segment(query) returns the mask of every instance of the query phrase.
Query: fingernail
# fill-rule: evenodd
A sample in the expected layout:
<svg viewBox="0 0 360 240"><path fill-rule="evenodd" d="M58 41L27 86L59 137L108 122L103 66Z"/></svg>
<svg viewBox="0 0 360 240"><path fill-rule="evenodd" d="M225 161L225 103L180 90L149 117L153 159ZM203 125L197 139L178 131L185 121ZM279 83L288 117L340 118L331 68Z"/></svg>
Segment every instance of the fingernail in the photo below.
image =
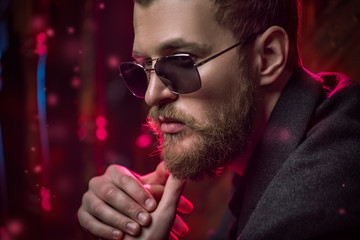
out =
<svg viewBox="0 0 360 240"><path fill-rule="evenodd" d="M132 222L128 223L127 223L126 227L132 232L135 232L137 229L137 224Z"/></svg>
<svg viewBox="0 0 360 240"><path fill-rule="evenodd" d="M120 237L121 234L119 230L115 230L112 232L113 238L114 239L120 239L121 235Z"/></svg>
<svg viewBox="0 0 360 240"><path fill-rule="evenodd" d="M144 213L145 212L140 212L137 216L137 217L141 223L146 224L148 221L148 214Z"/></svg>
<svg viewBox="0 0 360 240"><path fill-rule="evenodd" d="M156 204L155 200L150 198L149 198L145 201L145 205L147 209L148 210L153 210Z"/></svg>

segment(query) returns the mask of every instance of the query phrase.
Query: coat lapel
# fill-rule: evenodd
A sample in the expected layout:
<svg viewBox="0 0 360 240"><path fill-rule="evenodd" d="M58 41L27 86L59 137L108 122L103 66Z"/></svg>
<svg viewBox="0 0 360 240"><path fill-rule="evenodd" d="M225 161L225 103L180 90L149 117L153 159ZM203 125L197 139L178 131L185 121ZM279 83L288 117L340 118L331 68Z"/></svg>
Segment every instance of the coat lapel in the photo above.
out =
<svg viewBox="0 0 360 240"><path fill-rule="evenodd" d="M293 152L303 139L312 116L320 100L326 97L322 88L323 83L322 79L300 67L293 75L284 89L271 115L266 127L262 138L256 148L247 166L243 177L237 179L238 186L229 205L230 210L238 220L236 224L236 235L238 236L244 229L250 217L257 205L267 187L281 167L291 152Z"/></svg>

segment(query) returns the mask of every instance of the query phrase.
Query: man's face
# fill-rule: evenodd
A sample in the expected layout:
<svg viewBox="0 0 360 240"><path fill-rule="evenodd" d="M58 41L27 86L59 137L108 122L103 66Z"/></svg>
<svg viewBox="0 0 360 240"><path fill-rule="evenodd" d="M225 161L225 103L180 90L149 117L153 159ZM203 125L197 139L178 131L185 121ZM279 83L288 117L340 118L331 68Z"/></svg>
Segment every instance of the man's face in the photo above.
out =
<svg viewBox="0 0 360 240"><path fill-rule="evenodd" d="M251 129L251 121L253 90L249 79L248 68L244 65L240 66L237 48L234 49L197 68L201 78L202 86L198 91L188 94L177 95L165 87L155 73L152 73L144 101L152 107L149 114L149 123L159 135L159 140L162 156L168 169L177 177L182 178L196 179L201 178L205 173L211 175L232 160L236 156L243 154ZM229 47L237 42L231 31L218 24L215 19L213 4L208 0L156 0L151 5L146 7L135 3L134 16L134 28L135 32L134 47L134 56L142 60L157 58L179 53L188 53L198 62Z"/></svg>

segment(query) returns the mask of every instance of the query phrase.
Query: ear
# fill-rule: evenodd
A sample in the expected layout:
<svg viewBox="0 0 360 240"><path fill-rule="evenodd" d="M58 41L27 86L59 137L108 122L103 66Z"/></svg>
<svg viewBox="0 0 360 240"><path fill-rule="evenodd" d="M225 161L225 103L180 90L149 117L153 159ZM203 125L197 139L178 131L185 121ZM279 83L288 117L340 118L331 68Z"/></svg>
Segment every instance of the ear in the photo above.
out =
<svg viewBox="0 0 360 240"><path fill-rule="evenodd" d="M255 53L256 70L259 77L259 85L262 86L268 85L276 81L284 70L286 66L288 57L289 49L289 41L288 36L285 30L278 26L273 26L268 29L256 39L254 47Z"/></svg>

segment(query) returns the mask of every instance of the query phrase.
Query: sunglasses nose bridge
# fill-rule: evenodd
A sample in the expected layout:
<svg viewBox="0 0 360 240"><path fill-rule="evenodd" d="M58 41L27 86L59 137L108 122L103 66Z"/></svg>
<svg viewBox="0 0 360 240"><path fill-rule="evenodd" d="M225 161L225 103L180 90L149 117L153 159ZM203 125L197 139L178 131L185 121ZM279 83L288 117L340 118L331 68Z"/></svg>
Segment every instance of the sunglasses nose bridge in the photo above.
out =
<svg viewBox="0 0 360 240"><path fill-rule="evenodd" d="M145 95L145 102L150 106L155 106L165 102L169 102L174 100L177 98L177 94L173 93L169 88L167 88L163 82L157 74L155 68L153 69L149 69L147 70L148 74L148 84L147 89Z"/></svg>

